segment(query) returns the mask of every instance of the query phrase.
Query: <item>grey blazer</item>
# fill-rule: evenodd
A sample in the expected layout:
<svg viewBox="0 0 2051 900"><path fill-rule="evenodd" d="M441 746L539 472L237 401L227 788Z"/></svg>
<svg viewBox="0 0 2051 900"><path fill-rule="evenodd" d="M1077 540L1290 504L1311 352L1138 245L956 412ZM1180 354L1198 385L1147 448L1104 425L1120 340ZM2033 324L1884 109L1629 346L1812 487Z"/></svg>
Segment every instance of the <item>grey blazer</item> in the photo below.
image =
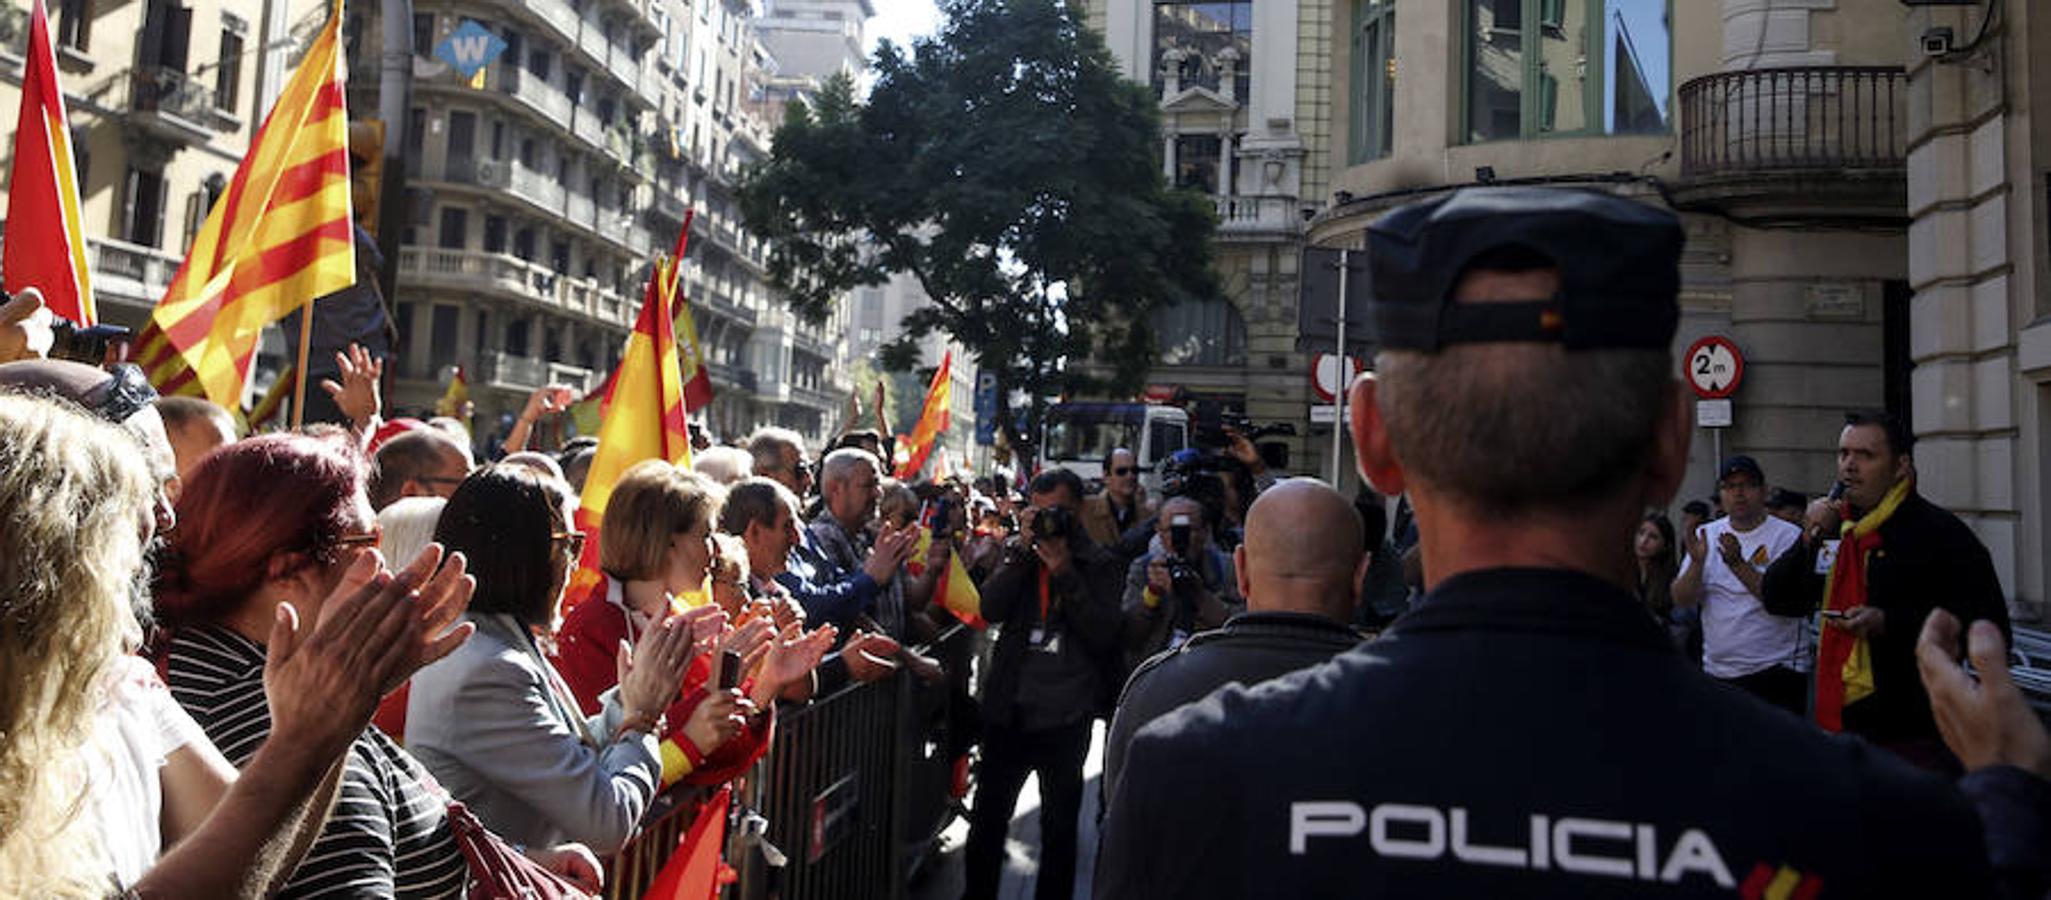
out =
<svg viewBox="0 0 2051 900"><path fill-rule="evenodd" d="M473 613L466 615L478 631L453 654L419 671L412 679L407 711L407 749L490 829L512 843L543 847L574 840L601 854L617 851L632 835L658 788L661 768L657 739L637 731L612 741L624 714L615 689L605 693L601 713L581 722L572 698L549 689L550 680L560 681L511 616Z"/></svg>

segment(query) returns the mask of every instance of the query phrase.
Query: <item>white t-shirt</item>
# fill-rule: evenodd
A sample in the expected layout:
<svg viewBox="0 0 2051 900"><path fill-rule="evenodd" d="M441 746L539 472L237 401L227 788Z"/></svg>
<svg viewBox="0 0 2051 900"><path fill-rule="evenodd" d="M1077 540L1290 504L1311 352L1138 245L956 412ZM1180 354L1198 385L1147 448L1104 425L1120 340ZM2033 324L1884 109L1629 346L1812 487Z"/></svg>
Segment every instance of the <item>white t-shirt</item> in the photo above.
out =
<svg viewBox="0 0 2051 900"><path fill-rule="evenodd" d="M161 768L170 754L189 743L206 740L201 728L175 701L148 661L123 655L109 672L105 698L81 757L87 784L83 814L88 833L96 836L118 885L132 887L155 862L162 848L160 822L162 810Z"/></svg>
<svg viewBox="0 0 2051 900"><path fill-rule="evenodd" d="M1801 536L1800 527L1769 515L1751 531L1735 531L1727 517L1700 526L1706 545L1701 606L1704 672L1714 677L1729 679L1754 674L1776 665L1805 673L1812 668L1812 648L1804 633L1803 619L1770 615L1725 562L1719 547L1723 533L1737 536L1744 559L1754 570L1763 573L1770 563L1795 545Z"/></svg>

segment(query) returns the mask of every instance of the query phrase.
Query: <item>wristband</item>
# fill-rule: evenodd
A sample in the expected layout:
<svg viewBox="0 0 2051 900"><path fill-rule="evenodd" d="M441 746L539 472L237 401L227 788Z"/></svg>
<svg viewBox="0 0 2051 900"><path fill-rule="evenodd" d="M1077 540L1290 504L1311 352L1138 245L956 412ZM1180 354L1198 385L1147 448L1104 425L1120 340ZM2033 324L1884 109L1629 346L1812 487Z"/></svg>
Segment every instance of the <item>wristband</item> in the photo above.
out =
<svg viewBox="0 0 2051 900"><path fill-rule="evenodd" d="M1159 607L1162 599L1161 595L1150 585L1143 590L1142 600L1145 606L1149 609L1155 609Z"/></svg>
<svg viewBox="0 0 2051 900"><path fill-rule="evenodd" d="M695 741L685 735L680 735L676 743L693 771L702 768L706 758L706 754L696 746Z"/></svg>

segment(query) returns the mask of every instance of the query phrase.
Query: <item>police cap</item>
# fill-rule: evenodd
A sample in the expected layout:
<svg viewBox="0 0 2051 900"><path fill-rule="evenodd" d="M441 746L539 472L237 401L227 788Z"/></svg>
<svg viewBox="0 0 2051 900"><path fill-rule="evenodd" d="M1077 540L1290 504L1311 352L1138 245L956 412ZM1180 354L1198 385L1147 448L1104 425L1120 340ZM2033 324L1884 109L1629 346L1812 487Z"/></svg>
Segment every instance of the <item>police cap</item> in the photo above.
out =
<svg viewBox="0 0 2051 900"><path fill-rule="evenodd" d="M1368 226L1368 242L1375 314L1381 344L1386 348L1430 352L1455 343L1560 342L1570 349L1670 347L1678 321L1678 260L1685 238L1677 216L1666 210L1594 190L1502 186L1469 188L1395 209ZM1459 278L1480 255L1506 248L1520 248L1550 259L1561 275L1558 294L1521 301L1455 304L1451 297Z"/></svg>

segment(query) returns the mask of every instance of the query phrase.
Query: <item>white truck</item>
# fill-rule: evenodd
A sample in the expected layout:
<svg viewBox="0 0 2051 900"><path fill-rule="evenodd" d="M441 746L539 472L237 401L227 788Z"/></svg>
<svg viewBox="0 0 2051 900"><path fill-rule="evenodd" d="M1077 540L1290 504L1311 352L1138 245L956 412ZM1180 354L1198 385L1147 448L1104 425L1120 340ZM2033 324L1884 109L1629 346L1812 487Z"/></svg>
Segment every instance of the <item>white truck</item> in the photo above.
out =
<svg viewBox="0 0 2051 900"><path fill-rule="evenodd" d="M1102 483L1104 458L1111 450L1122 447L1131 450L1138 459L1141 483L1151 497L1160 497L1159 463L1189 445L1191 423L1186 412L1176 407L1134 402L1070 402L1051 405L1046 411L1037 461L1040 468L1059 466L1071 470L1092 484Z"/></svg>

